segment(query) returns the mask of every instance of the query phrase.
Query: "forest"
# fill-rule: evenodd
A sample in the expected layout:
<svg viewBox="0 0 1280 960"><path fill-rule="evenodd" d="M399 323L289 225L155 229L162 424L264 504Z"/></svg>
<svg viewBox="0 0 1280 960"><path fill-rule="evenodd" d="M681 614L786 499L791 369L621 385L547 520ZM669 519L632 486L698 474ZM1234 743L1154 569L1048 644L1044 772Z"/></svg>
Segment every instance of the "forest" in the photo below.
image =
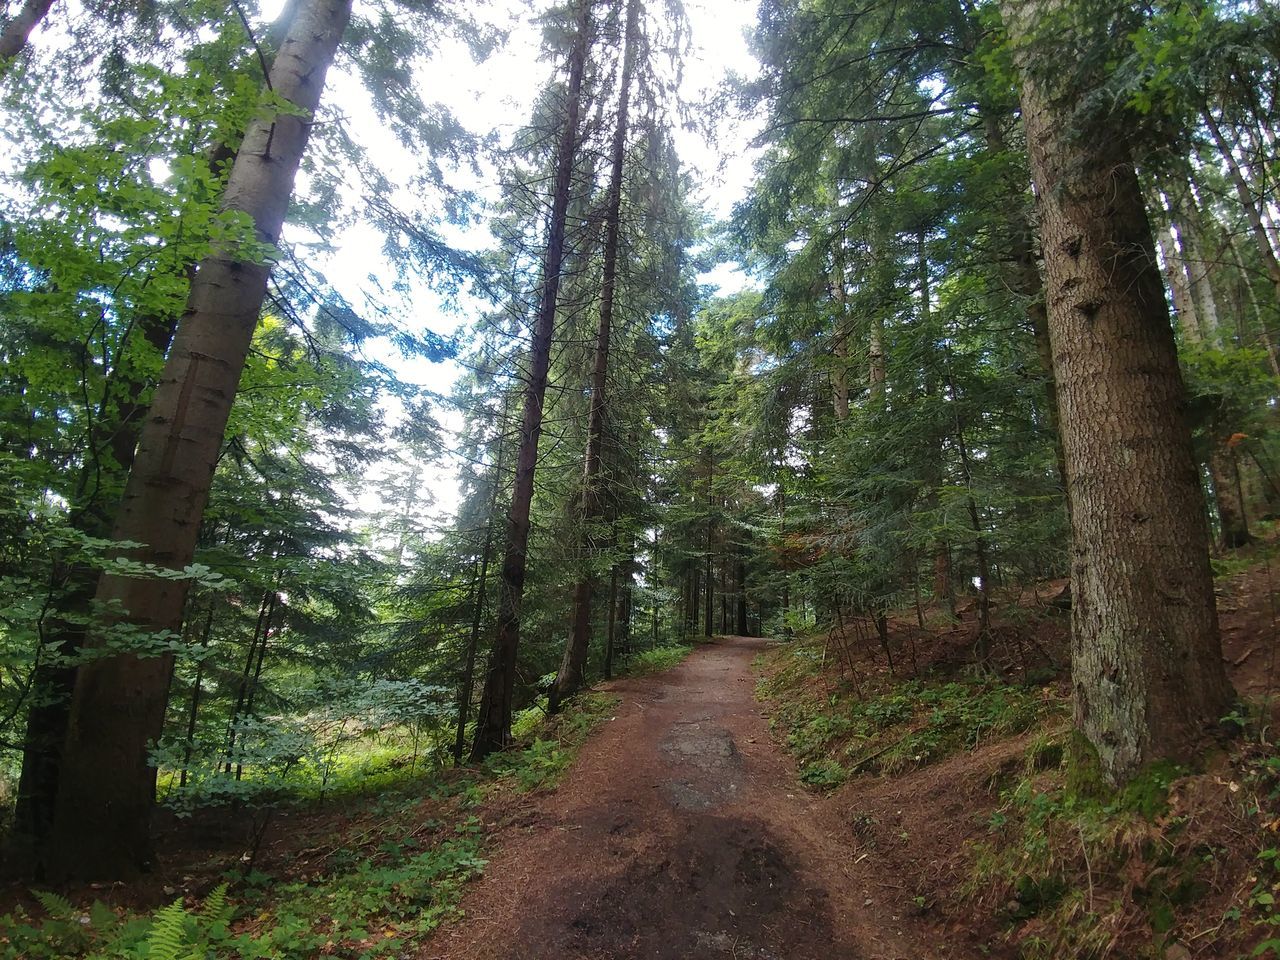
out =
<svg viewBox="0 0 1280 960"><path fill-rule="evenodd" d="M9 0L0 4L0 813L0 958L687 958L1152 958L1280 957L1280 759L1274 738L1280 571L1280 7L1251 0Z"/></svg>

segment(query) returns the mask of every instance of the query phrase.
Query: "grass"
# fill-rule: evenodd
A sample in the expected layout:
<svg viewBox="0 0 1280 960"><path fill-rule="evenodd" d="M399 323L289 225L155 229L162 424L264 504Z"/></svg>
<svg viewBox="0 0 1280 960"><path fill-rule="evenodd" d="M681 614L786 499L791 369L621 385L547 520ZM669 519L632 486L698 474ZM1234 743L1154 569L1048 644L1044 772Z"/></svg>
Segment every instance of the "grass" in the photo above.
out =
<svg viewBox="0 0 1280 960"><path fill-rule="evenodd" d="M820 668L813 643L799 641L765 656L766 674L758 683L758 696L773 706L772 727L783 734L785 745L799 760L801 781L820 790L836 787L860 773L896 774L937 761L983 742L1024 732L1047 718L1063 713L1064 705L1050 690L984 679L884 681L876 692L867 691L863 697L848 685L826 690L812 681Z"/></svg>
<svg viewBox="0 0 1280 960"><path fill-rule="evenodd" d="M447 773L431 769L408 777L408 764L379 758L388 776L383 791L363 806L361 825L323 839L316 848L298 852L295 860L306 865L292 875L229 871L226 882L202 901L181 899L148 913L111 908L99 903L79 905L49 893L37 893L40 911L18 908L0 917L0 960L309 960L319 956L356 959L412 955L416 943L457 912L464 886L483 870L486 835L477 809L505 793L547 790L557 785L591 730L617 707L617 697L587 692L557 717L525 725L533 739L523 747L492 756L483 766Z"/></svg>
<svg viewBox="0 0 1280 960"><path fill-rule="evenodd" d="M642 676L664 671L680 664L694 649L692 645L671 644L655 647L635 654L627 661L625 672L627 676Z"/></svg>

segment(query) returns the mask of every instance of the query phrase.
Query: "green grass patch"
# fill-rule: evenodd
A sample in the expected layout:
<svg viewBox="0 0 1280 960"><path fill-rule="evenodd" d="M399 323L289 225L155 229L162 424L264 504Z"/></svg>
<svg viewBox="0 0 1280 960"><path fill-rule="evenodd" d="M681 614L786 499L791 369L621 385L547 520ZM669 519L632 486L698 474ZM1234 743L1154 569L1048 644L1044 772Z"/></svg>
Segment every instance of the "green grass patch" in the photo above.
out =
<svg viewBox="0 0 1280 960"><path fill-rule="evenodd" d="M800 763L802 781L821 789L838 786L851 776L866 772L893 774L938 761L983 742L1018 734L1066 710L1064 704L1055 696L1039 688L982 679L941 681L913 680L889 683L887 687L862 697L846 684L823 690L813 680L821 665L810 642L800 641L768 658L769 672L758 682L757 695L773 707L771 724Z"/></svg>
<svg viewBox="0 0 1280 960"><path fill-rule="evenodd" d="M407 778L403 761L379 755L390 775L385 792L370 798L364 807L365 816L342 834L318 839L321 855L309 849L303 876L272 876L261 871L229 871L226 882L202 901L183 898L152 912L129 912L97 903L81 905L42 891L36 894L41 910L16 909L0 917L0 960L309 960L322 956L355 960L416 955L415 944L443 922L456 915L465 884L484 869L485 833L475 809L497 792L545 790L557 785L591 730L617 707L618 697L587 692L559 716L526 723L529 743L494 756L480 767L444 772L431 768Z"/></svg>
<svg viewBox="0 0 1280 960"><path fill-rule="evenodd" d="M667 670L679 664L691 653L694 647L689 645L672 644L653 648L634 654L626 663L625 674L629 676L643 676Z"/></svg>

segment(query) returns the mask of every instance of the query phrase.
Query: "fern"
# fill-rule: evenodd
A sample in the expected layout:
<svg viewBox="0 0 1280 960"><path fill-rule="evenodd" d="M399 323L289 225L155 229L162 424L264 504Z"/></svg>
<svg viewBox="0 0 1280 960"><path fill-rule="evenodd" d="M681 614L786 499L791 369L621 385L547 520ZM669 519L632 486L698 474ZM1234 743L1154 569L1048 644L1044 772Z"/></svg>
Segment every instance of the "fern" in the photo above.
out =
<svg viewBox="0 0 1280 960"><path fill-rule="evenodd" d="M51 918L56 921L70 921L76 918L76 910L72 903L63 896L50 892L33 890L32 894Z"/></svg>
<svg viewBox="0 0 1280 960"><path fill-rule="evenodd" d="M186 926L188 915L181 898L156 912L151 930L146 941L147 948L146 957L150 960L189 960L191 954L182 952L187 945Z"/></svg>
<svg viewBox="0 0 1280 960"><path fill-rule="evenodd" d="M212 927L220 924L224 925L229 924L234 912L234 907L228 900L228 883L224 882L211 891L204 903L201 912L201 917Z"/></svg>

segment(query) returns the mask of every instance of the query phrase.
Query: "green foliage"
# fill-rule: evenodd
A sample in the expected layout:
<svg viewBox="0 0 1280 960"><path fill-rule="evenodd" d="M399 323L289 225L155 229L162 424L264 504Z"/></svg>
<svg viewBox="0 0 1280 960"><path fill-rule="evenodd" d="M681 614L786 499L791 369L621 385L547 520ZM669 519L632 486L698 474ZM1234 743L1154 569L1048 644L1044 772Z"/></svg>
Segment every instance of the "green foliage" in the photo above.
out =
<svg viewBox="0 0 1280 960"><path fill-rule="evenodd" d="M985 680L943 681L912 680L893 684L878 694L864 695L844 685L820 699L814 693L812 647L800 640L773 655L778 668L760 681L759 695L773 706L772 726L784 730L788 748L801 762L801 779L816 786L834 786L850 775L865 772L895 773L942 760L958 751L971 749L983 742L1017 734L1064 712L1064 705L1047 690Z"/></svg>
<svg viewBox="0 0 1280 960"><path fill-rule="evenodd" d="M631 676L641 676L664 671L676 666L688 656L694 647L682 645L669 645L650 648L634 655L627 662L626 673Z"/></svg>

